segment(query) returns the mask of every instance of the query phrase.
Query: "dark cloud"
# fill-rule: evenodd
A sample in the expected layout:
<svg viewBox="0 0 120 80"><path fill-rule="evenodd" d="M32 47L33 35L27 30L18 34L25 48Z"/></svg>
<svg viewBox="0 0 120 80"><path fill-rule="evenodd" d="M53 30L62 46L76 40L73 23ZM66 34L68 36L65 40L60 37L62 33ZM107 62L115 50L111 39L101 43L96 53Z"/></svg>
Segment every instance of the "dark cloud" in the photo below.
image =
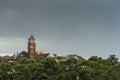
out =
<svg viewBox="0 0 120 80"><path fill-rule="evenodd" d="M98 56L97 52L100 53L104 52L102 53L104 54L100 54L102 57L106 52L107 54L107 49L109 50L120 47L118 43L119 39L120 41L119 33L120 27L119 29L120 21L120 10L119 12L120 4L119 6L120 1L118 0L115 1L111 0L0 0L0 37L5 37L12 38L10 37L17 38L27 38L32 32L38 40L38 45L42 45L37 47L42 48L44 48L49 51L54 51L60 53L64 52L65 50L69 50L65 53L70 53L74 52L79 53L89 53L84 55L93 55L95 52ZM110 44L113 43L115 44ZM118 49L116 52L117 53Z"/></svg>

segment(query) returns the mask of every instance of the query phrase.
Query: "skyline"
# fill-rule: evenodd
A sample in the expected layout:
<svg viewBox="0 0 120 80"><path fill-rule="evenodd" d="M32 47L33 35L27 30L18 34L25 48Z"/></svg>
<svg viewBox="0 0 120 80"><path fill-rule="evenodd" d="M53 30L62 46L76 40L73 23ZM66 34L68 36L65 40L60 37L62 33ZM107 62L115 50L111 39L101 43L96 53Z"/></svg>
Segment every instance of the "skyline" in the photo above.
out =
<svg viewBox="0 0 120 80"><path fill-rule="evenodd" d="M32 33L36 39L37 49L44 49L46 52L55 53L59 55L76 54L77 54L86 58L87 58L94 55L104 57L108 57L108 55L115 54L119 59L120 57L120 26L120 9L119 11L120 5L119 6L120 1L118 0L115 1L111 0L59 0L8 0L0 0L0 53L1 55L5 53L11 53L11 54L24 50L28 51L27 50L27 41L29 37Z"/></svg>

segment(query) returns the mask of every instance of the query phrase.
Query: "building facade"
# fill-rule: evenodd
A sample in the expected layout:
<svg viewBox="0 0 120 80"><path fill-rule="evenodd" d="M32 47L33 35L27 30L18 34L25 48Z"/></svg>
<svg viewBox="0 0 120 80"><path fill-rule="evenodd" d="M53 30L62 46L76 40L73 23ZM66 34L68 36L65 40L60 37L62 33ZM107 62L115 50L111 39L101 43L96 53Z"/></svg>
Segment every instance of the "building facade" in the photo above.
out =
<svg viewBox="0 0 120 80"><path fill-rule="evenodd" d="M28 54L30 58L33 58L35 54L36 49L36 45L35 38L34 39L33 35L31 35L28 40Z"/></svg>

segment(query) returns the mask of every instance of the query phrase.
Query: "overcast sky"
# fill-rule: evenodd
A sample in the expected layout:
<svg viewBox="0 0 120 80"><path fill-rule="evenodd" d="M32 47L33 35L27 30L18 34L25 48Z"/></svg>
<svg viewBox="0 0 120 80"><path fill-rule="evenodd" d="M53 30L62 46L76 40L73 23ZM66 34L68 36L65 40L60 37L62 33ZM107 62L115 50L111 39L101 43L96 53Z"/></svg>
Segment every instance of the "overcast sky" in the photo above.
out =
<svg viewBox="0 0 120 80"><path fill-rule="evenodd" d="M43 49L47 52L55 53L59 55L76 54L77 54L86 58L95 55L103 57L108 57L108 55L113 54L118 55L116 56L120 58L120 4L120 0L0 0L0 51L1 55L8 53L12 54L17 52L18 51L26 50L27 52L27 42L30 35L33 34L36 39L37 49Z"/></svg>

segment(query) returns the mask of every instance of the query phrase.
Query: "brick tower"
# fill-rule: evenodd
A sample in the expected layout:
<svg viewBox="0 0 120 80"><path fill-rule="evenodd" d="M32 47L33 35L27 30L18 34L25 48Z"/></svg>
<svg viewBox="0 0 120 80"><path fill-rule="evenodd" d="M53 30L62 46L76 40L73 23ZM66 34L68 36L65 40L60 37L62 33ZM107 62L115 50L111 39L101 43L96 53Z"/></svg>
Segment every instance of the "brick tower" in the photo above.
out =
<svg viewBox="0 0 120 80"><path fill-rule="evenodd" d="M28 54L30 58L33 58L35 54L36 48L35 38L33 36L32 34L28 40Z"/></svg>

